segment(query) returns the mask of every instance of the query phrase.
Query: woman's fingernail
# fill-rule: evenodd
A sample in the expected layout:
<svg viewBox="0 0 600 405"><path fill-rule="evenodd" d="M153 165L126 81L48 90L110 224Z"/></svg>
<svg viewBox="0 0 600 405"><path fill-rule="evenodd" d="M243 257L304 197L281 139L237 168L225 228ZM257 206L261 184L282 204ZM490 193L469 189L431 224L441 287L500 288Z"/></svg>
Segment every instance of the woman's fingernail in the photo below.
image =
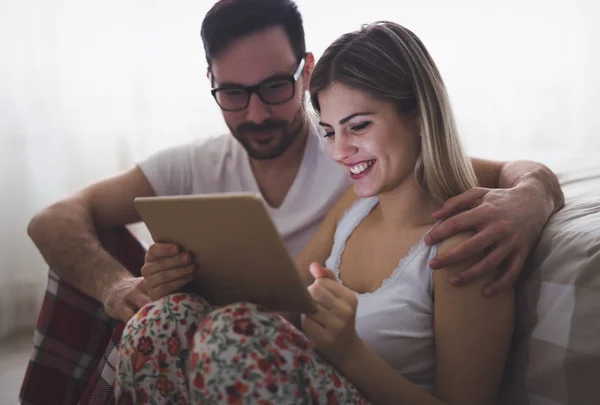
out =
<svg viewBox="0 0 600 405"><path fill-rule="evenodd" d="M430 244L431 242L431 237L428 235L426 235L424 239L424 240L426 244Z"/></svg>
<svg viewBox="0 0 600 405"><path fill-rule="evenodd" d="M450 280L453 285L460 284L462 280L459 276L455 276L451 277L451 280Z"/></svg>
<svg viewBox="0 0 600 405"><path fill-rule="evenodd" d="M487 297L492 297L490 296L494 295L494 290L491 288L486 288L484 291L484 295Z"/></svg>
<svg viewBox="0 0 600 405"><path fill-rule="evenodd" d="M433 259L430 263L430 267L434 269L435 268L439 267L439 262L437 260Z"/></svg>

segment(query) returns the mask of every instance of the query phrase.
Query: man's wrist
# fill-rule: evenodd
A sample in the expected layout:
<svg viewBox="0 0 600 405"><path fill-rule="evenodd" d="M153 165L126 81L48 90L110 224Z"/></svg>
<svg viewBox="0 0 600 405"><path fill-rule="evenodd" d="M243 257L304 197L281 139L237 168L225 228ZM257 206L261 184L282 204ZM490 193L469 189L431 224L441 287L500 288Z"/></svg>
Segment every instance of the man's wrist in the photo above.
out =
<svg viewBox="0 0 600 405"><path fill-rule="evenodd" d="M543 204L545 214L547 219L554 213L561 209L564 204L564 197L558 180L556 176L549 168L542 164L528 161L505 162L500 170L498 182L500 188L509 189L507 188L520 189L533 192L528 195L539 203Z"/></svg>
<svg viewBox="0 0 600 405"><path fill-rule="evenodd" d="M111 296L114 291L115 286L124 280L134 277L128 270L121 266L115 268L110 271L106 271L104 275L97 278L95 285L95 298L97 299L104 305L109 297Z"/></svg>
<svg viewBox="0 0 600 405"><path fill-rule="evenodd" d="M517 187L523 187L531 191L544 209L545 219L549 219L551 215L560 210L564 204L564 197L557 179L548 169L539 169L529 173L522 178Z"/></svg>

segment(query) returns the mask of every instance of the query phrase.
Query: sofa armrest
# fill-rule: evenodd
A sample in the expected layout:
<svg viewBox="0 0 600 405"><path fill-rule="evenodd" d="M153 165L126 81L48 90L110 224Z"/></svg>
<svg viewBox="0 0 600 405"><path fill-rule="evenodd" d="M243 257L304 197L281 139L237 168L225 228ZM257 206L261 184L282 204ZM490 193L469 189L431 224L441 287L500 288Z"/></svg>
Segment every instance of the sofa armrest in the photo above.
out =
<svg viewBox="0 0 600 405"><path fill-rule="evenodd" d="M592 170L576 171L563 174L561 183L565 196L565 207L550 219L524 270L517 289L517 314L514 341L505 377L500 404L525 404L588 405L593 398L600 398L600 386L597 379L600 374L600 285L600 168Z"/></svg>

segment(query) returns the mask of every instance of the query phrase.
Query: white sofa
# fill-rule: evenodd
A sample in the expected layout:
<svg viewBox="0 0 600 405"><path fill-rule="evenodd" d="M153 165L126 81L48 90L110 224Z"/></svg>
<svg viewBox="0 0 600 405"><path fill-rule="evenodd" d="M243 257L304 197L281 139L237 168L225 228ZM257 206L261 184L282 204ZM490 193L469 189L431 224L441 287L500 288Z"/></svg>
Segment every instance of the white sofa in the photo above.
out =
<svg viewBox="0 0 600 405"><path fill-rule="evenodd" d="M500 396L500 405L587 405L600 404L600 158L597 163L585 169L557 171L565 196L565 207L552 217L543 232L540 241L530 257L518 284L517 297L517 321L513 347Z"/></svg>

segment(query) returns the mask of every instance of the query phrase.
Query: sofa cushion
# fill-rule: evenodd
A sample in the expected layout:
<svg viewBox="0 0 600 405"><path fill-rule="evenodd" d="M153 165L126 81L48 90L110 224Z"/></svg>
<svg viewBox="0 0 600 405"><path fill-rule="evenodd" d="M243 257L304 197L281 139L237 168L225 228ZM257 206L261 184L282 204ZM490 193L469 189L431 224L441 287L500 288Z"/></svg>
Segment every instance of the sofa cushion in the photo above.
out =
<svg viewBox="0 0 600 405"><path fill-rule="evenodd" d="M589 404L600 397L600 281L600 167L558 174L565 196L565 207L551 218L543 232L540 240L529 259L517 287L517 316L513 347L501 392L502 404L519 404L570 405Z"/></svg>

